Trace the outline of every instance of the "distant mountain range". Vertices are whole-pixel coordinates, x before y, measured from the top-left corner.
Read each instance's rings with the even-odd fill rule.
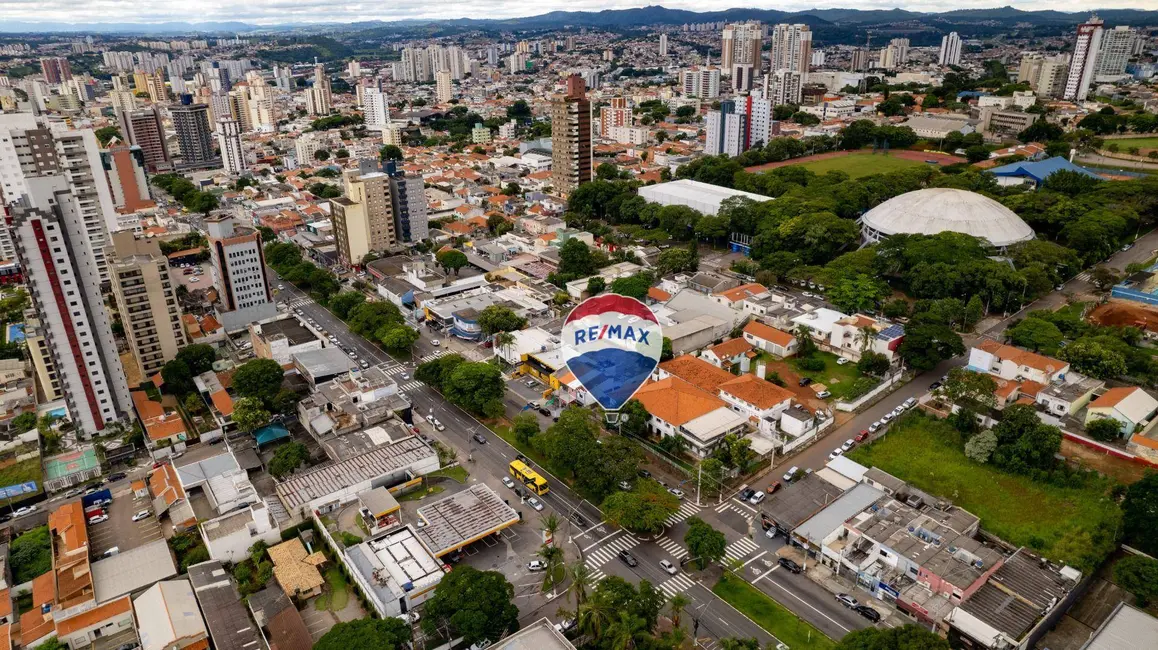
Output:
[[[1090,12],[1024,11],[1010,6],[988,9],[967,9],[938,13],[913,12],[904,10],[816,9],[794,12],[769,9],[737,8],[708,12],[698,12],[654,6],[593,12],[571,11],[556,11],[534,16],[506,19],[442,19],[387,21],[365,21],[349,23],[312,23],[260,25],[234,21],[196,23],[184,22],[140,23],[85,23],[0,21],[0,33],[38,33],[61,32],[117,34],[126,35],[227,34],[383,30],[395,29],[400,31],[418,26],[434,24],[463,28],[520,29],[549,29],[569,26],[610,28],[726,21],[759,20],[766,22],[801,22],[816,26],[827,25],[846,28],[919,23],[929,25],[959,25],[999,23],[1010,28],[1018,24],[1053,27],[1078,24],[1087,18]],[[1158,25],[1158,11],[1127,9],[1106,9],[1095,12],[1110,25]]]

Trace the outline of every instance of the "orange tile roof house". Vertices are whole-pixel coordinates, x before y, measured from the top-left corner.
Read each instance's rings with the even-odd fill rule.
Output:
[[[1085,422],[1087,426],[1096,419],[1111,418],[1118,421],[1123,435],[1130,435],[1145,422],[1151,420],[1158,409],[1158,401],[1150,394],[1138,386],[1112,387],[1088,405]]]
[[[740,309],[740,301],[762,297],[770,292],[766,287],[758,283],[748,283],[713,294],[713,298],[718,302],[732,307],[735,309]]]
[[[729,367],[734,364],[740,364],[742,359],[754,357],[753,346],[743,338],[734,338],[722,342],[708,349],[701,354],[700,358],[718,367],[723,368]]]
[[[1044,385],[1048,385],[1061,378],[1069,371],[1069,363],[998,342],[991,339],[987,339],[970,349],[968,368],[977,371],[989,373],[1008,380],[1029,379]]]
[[[672,376],[658,381],[650,381],[638,390],[635,396],[644,406],[649,414],[649,429],[662,436],[680,436],[689,443],[690,450],[700,457],[706,457],[726,434],[744,431],[747,420],[731,411],[725,402],[718,397],[678,377]]]
[[[794,355],[800,344],[794,335],[757,321],[751,321],[743,328],[743,338],[756,348],[782,358]]]

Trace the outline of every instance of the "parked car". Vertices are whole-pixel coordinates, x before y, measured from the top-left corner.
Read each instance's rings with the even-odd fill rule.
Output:
[[[780,566],[795,574],[799,574],[803,572],[803,568],[799,564],[788,558],[781,558],[777,561]]]
[[[515,488],[515,483],[510,477],[504,476],[500,479],[506,488]]]
[[[644,478],[649,478],[651,477],[651,473],[646,469],[640,469],[637,473],[638,476]]]
[[[938,381],[933,381],[929,386],[929,391],[933,391],[941,387],[942,386],[942,382]]]
[[[785,483],[789,483],[792,481],[793,477],[799,470],[799,466],[792,466],[782,477]]]
[[[395,617],[407,623],[412,624],[419,622],[420,618],[419,612],[414,610],[409,611],[409,612],[398,615]]]
[[[678,571],[677,567],[673,563],[666,559],[662,559],[659,563],[662,569],[667,573],[671,575],[675,575]]]
[[[102,523],[108,520],[109,516],[102,514],[88,518],[88,524],[91,525]]]
[[[534,497],[527,497],[527,503],[533,508],[537,511],[543,511],[544,507],[543,503]]]
[[[433,423],[437,431],[444,431],[445,429],[444,425],[436,418]],[[482,443],[479,444],[485,444],[485,437]]]
[[[34,505],[30,506],[25,506],[18,509],[13,513],[13,517],[21,517],[32,513],[38,510],[38,507]]]
[[[117,481],[122,480],[126,478],[126,474],[122,472],[119,472],[108,475],[107,480],[109,482],[113,482]]]
[[[855,608],[859,604],[857,599],[848,594],[844,593],[840,593],[836,595],[836,598],[840,603],[849,608]]]
[[[630,483],[626,480],[618,482],[618,487],[622,490],[626,491],[630,491],[632,487]]]
[[[857,605],[851,608],[864,617],[872,622],[877,622],[882,618],[879,612],[870,606],[866,605]]]
[[[769,485],[766,490],[766,494],[770,495],[775,493],[777,491],[782,487],[782,483],[779,481],[775,481]]]
[[[881,424],[886,424],[890,421],[895,417],[891,411],[882,416],[880,420]]]
[[[152,514],[150,510],[145,509],[138,512],[132,517],[132,521],[135,522],[149,518]]]
[[[913,408],[917,403],[917,399],[910,397],[903,402],[902,406],[906,409]]]
[[[103,553],[101,557],[106,558],[114,556],[119,553],[119,547],[114,546]]]
[[[435,347],[439,347],[441,342],[437,339],[432,339],[431,341],[431,345]]]
[[[568,633],[577,628],[577,623],[576,619],[565,619],[554,625],[557,632],[564,634]]]
[[[766,497],[765,493],[761,491],[758,491],[748,500],[750,504],[756,505],[760,504]]]
[[[756,492],[756,490],[751,488],[745,488],[739,492],[738,496],[741,501],[748,501]]]
[[[847,451],[851,449],[855,444],[854,439],[848,439],[842,444],[841,448],[843,451]]]
[[[902,414],[905,410],[905,407],[902,405],[900,405],[895,408],[894,408],[892,412],[894,416],[898,416]]]
[[[871,424],[867,430],[868,432],[873,433],[880,429],[883,425],[882,421],[878,420]]]
[[[625,549],[619,551],[618,558],[630,567],[634,567],[638,566],[638,560],[628,551]]]
[[[682,500],[685,495],[683,491],[677,488],[669,488],[667,491],[678,498]]]
[[[527,569],[530,571],[540,571],[545,570],[547,565],[543,560],[533,560],[527,564]]]
[[[516,454],[516,459],[522,462],[528,466],[531,466],[532,464],[529,458],[524,455],[520,454]]]
[[[813,380],[807,377],[804,377],[799,380],[798,385],[801,387],[807,386],[811,384]]]
[[[75,488],[68,491],[63,494],[63,498],[70,498],[81,495],[84,491],[80,488]]]
[[[843,357],[841,357],[836,360],[837,365],[845,365],[851,362],[851,360],[847,358]]]
[[[860,431],[854,438],[854,441],[858,443],[862,442],[868,438],[871,432],[867,429]]]
[[[828,460],[830,461],[843,454],[843,449],[838,447],[831,452],[828,456]]]
[[[474,433],[472,439],[478,444],[482,445],[487,443],[487,439],[480,433]],[[436,425],[436,427],[441,425]]]
[[[831,391],[825,390],[824,391],[820,391],[816,396],[820,399],[826,399],[832,396]]]
[[[359,362],[360,368],[367,369],[371,366],[370,365],[367,361],[363,360]]]

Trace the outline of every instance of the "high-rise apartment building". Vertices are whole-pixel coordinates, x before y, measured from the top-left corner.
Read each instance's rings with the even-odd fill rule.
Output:
[[[746,132],[744,142],[744,150],[764,145],[768,143],[770,139],[780,133],[779,122],[774,119],[774,109],[775,105],[771,100],[763,98],[762,94],[757,92],[737,99],[736,112],[746,116]]]
[[[681,87],[684,95],[688,97],[694,97],[702,99],[713,99],[719,96],[721,69],[711,66],[702,67],[694,67],[681,71]]]
[[[232,217],[225,215],[216,215],[205,219],[210,251],[213,281],[218,290],[221,312],[229,312],[267,305],[272,302],[265,267],[260,233],[252,229],[236,227]]]
[[[176,357],[177,352],[188,343],[175,290],[177,283],[171,278],[167,257],[162,254],[155,240],[137,239],[131,230],[113,233],[111,245],[105,251],[109,263],[111,286],[124,332],[141,377],[149,377],[160,371],[163,365]]]
[[[864,48],[856,48],[851,52],[849,70],[851,72],[862,72],[867,70],[869,66],[870,56],[868,50]]]
[[[51,348],[45,334],[45,330],[38,317],[35,309],[27,309],[24,314],[24,333],[28,354],[36,375],[37,384],[44,396],[46,402],[56,401],[63,396],[61,381],[57,372]]]
[[[790,104],[799,105],[801,101],[804,75],[799,72],[790,70],[776,70],[767,77],[765,96],[776,105]]]
[[[59,84],[72,79],[72,71],[68,59],[64,57],[45,57],[40,59],[41,71],[45,81],[50,84]]]
[[[242,174],[247,168],[241,138],[241,129],[237,120],[227,119],[218,119],[216,135],[223,166],[226,172],[232,174]]]
[[[896,38],[891,40],[889,44],[880,50],[877,67],[887,70],[891,70],[907,62],[908,53],[910,45],[909,39],[905,38]]]
[[[528,58],[528,54],[521,52],[516,52],[509,57],[509,71],[513,74],[525,71],[527,66]]]
[[[668,55],[668,35],[665,33],[661,33],[659,36],[659,41],[658,52],[659,56],[663,57]]]
[[[732,65],[736,63],[750,63],[758,70],[761,66],[760,60],[762,48],[763,25],[757,21],[729,24],[722,31],[722,50],[721,68],[730,73]]]
[[[379,170],[375,160],[360,160],[359,169],[346,171],[344,175],[345,196],[332,200],[332,222],[340,262],[347,267],[361,265],[366,253],[380,252],[397,242],[390,178],[387,174]]]
[[[575,190],[579,185],[592,179],[591,105],[586,95],[584,81],[580,75],[572,74],[567,78],[564,93],[553,98],[551,104],[552,126],[552,179],[554,192],[565,197]]]
[[[363,107],[364,123],[367,129],[381,129],[390,124],[388,97],[386,92],[375,86],[370,86],[363,91]]]
[[[750,91],[755,85],[755,77],[756,69],[751,63],[734,63],[732,67],[731,76],[731,82],[733,93],[740,93]]]
[[[92,197],[77,191],[77,180],[70,175],[27,175],[24,195],[9,207],[7,220],[16,244],[17,255],[53,364],[60,388],[72,419],[84,436],[90,436],[104,429],[107,423],[118,420],[132,408],[126,380],[112,332],[110,318],[103,301],[100,267],[105,266],[103,249],[99,263],[93,253],[97,246],[103,247],[106,243],[102,225],[99,238],[92,235],[94,225],[81,204],[92,201]],[[90,130],[71,144],[77,145],[90,138],[94,156],[96,148],[95,137]],[[72,150],[61,142],[62,157],[83,155],[83,150]],[[103,174],[90,174],[103,180]]]
[[[939,65],[946,66],[959,64],[961,59],[961,54],[962,42],[957,32],[951,32],[942,38],[938,61]]]
[[[313,84],[305,93],[307,113],[311,115],[325,116],[330,114],[332,107],[331,85],[323,63],[315,65]]]
[[[735,101],[730,100],[721,101],[719,110],[709,111],[706,116],[706,140],[704,150],[705,155],[720,155],[737,156],[746,149],[747,135],[747,115],[743,113],[737,113]]]
[[[631,126],[633,122],[633,116],[632,109],[628,107],[626,98],[620,97],[614,97],[609,100],[611,104],[600,107],[599,126],[599,133],[601,137],[607,138],[611,129],[616,127]]]
[[[1098,55],[1101,45],[1104,22],[1094,14],[1085,23],[1078,25],[1074,50],[1070,61],[1070,65],[1062,98],[1071,101],[1084,101],[1088,94],[1089,88],[1094,80]]]
[[[1133,28],[1126,26],[1119,26],[1112,29],[1103,31],[1095,72],[1095,81],[1099,77],[1106,77],[1113,78],[1124,74],[1128,63],[1135,50],[1138,34]]]
[[[390,160],[385,163],[384,170],[390,180],[390,193],[396,233],[399,241],[416,242],[427,239],[429,235],[429,226],[428,211],[424,180],[421,176],[407,175],[399,169],[397,161]]]
[[[782,69],[792,70],[802,73],[807,73],[811,62],[812,46],[812,33],[809,26],[804,24],[778,24],[773,27],[771,35],[770,66],[770,72]]]
[[[185,168],[210,168],[218,165],[221,161],[214,153],[211,130],[208,118],[208,105],[193,103],[191,94],[182,95],[181,103],[170,107],[170,113],[176,134],[182,161],[181,166]]]
[[[436,88],[436,100],[441,103],[446,103],[453,99],[453,89],[452,76],[450,70],[446,69],[441,69],[435,74]]]
[[[146,166],[144,153],[140,147],[127,145],[118,141],[113,141],[100,153],[111,193],[113,206],[117,213],[125,215],[156,206],[150,195],[146,174]]]
[[[151,74],[145,75],[146,90],[148,93],[151,101],[155,103],[165,102],[169,99],[164,70],[159,68]]]
[[[152,174],[172,169],[172,161],[167,148],[160,110],[157,106],[150,106],[143,109],[117,112],[117,117],[121,127],[121,132],[132,145],[140,147],[144,158],[146,170]]]

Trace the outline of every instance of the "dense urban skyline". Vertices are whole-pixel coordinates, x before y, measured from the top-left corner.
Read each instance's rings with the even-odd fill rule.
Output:
[[[668,0],[661,2],[650,0],[554,0],[528,5],[491,0],[471,0],[448,7],[410,0],[402,0],[387,6],[358,2],[340,4],[275,0],[260,0],[242,5],[213,0],[191,4],[169,0],[151,3],[146,7],[128,0],[92,1],[76,3],[53,0],[30,2],[26,0],[0,0],[0,29],[8,22],[34,24],[55,22],[76,23],[95,21],[87,27],[122,21],[132,24],[179,22],[238,21],[264,26],[362,21],[445,20],[464,18],[508,19],[535,16],[554,11],[586,11],[593,12],[661,6],[671,9],[705,12],[744,8],[796,12],[831,9],[884,10],[900,9],[909,11],[935,13],[960,10],[1011,7],[1025,11],[1041,11],[1049,8],[1031,0],[918,0],[906,2],[891,0],[873,0],[851,3],[846,0],[792,1],[781,3],[738,4],[733,0]],[[1078,13],[1106,9],[1154,9],[1153,3],[1145,0],[1080,0],[1065,4],[1061,11]]]

